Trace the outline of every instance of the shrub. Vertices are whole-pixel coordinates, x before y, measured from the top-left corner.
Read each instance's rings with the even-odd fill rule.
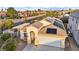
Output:
[[[0,38],[0,47],[3,45],[4,41]]]
[[[2,51],[12,51],[16,50],[16,46],[15,43],[16,43],[14,39],[12,38],[11,38],[8,40],[7,41],[5,44],[2,49],[4,50]]]
[[[8,33],[5,33],[1,35],[1,39],[3,39],[5,41],[11,37],[12,36]]]

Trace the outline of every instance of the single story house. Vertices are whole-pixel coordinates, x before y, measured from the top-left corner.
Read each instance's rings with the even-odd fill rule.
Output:
[[[23,39],[25,38],[24,35],[25,37],[26,35],[26,39],[29,45],[30,44],[38,45],[41,44],[51,46],[63,48],[65,48],[65,42],[67,35],[67,34],[62,21],[58,19],[53,17],[54,18],[48,17],[40,21],[38,21],[34,23],[29,25],[30,24],[26,24],[26,23],[19,26],[12,28],[15,29],[17,29],[17,30],[14,31],[16,32],[18,30],[19,34],[19,36],[22,40]],[[25,33],[27,34],[24,34]]]
[[[42,44],[45,45],[57,47],[65,48],[65,42],[67,35],[66,31],[62,22],[62,21],[56,18],[52,18],[48,17],[40,21],[38,21],[34,23],[27,27],[27,31],[28,39],[30,41],[27,41],[36,45]]]

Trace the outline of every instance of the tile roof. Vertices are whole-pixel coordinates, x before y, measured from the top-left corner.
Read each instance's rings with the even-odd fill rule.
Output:
[[[79,12],[75,12],[71,14],[69,15],[75,17],[79,18]]]
[[[39,28],[44,25],[42,24],[44,23],[38,22],[35,23],[31,25],[35,27],[38,28]]]

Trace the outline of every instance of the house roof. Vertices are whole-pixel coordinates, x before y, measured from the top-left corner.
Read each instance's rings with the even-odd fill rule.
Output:
[[[55,25],[55,26],[60,28],[63,29],[64,29],[64,27],[62,21],[56,18],[47,17],[46,19],[33,23],[32,26],[38,29],[40,28],[51,24],[51,25]]]
[[[47,21],[58,27],[62,29],[64,29],[63,22],[57,18],[53,18],[55,17],[51,18],[47,18]]]
[[[31,25],[34,26],[35,28],[39,28],[44,25],[42,24],[44,23],[38,22],[35,23]]]
[[[29,23],[26,23],[13,27],[13,29],[17,28],[21,28],[21,27],[29,25]]]
[[[69,15],[72,16],[78,18],[79,18],[79,12],[75,12]]]
[[[53,24],[54,25],[62,29],[64,29],[64,27],[63,23],[57,20],[55,20]]]

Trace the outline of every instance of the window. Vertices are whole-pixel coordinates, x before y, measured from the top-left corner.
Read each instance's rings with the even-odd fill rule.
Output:
[[[18,32],[19,34],[18,29],[14,29],[14,31],[13,35],[16,39],[18,36]]]
[[[47,28],[47,33],[50,34],[57,34],[57,29]]]
[[[27,33],[24,33],[24,37],[27,37]]]
[[[72,21],[74,21],[74,18],[72,18]]]
[[[76,22],[77,24],[77,20],[78,20],[76,17]]]
[[[72,30],[72,26],[70,26],[71,31]]]
[[[18,30],[19,29],[14,29],[14,32],[17,32]]]

